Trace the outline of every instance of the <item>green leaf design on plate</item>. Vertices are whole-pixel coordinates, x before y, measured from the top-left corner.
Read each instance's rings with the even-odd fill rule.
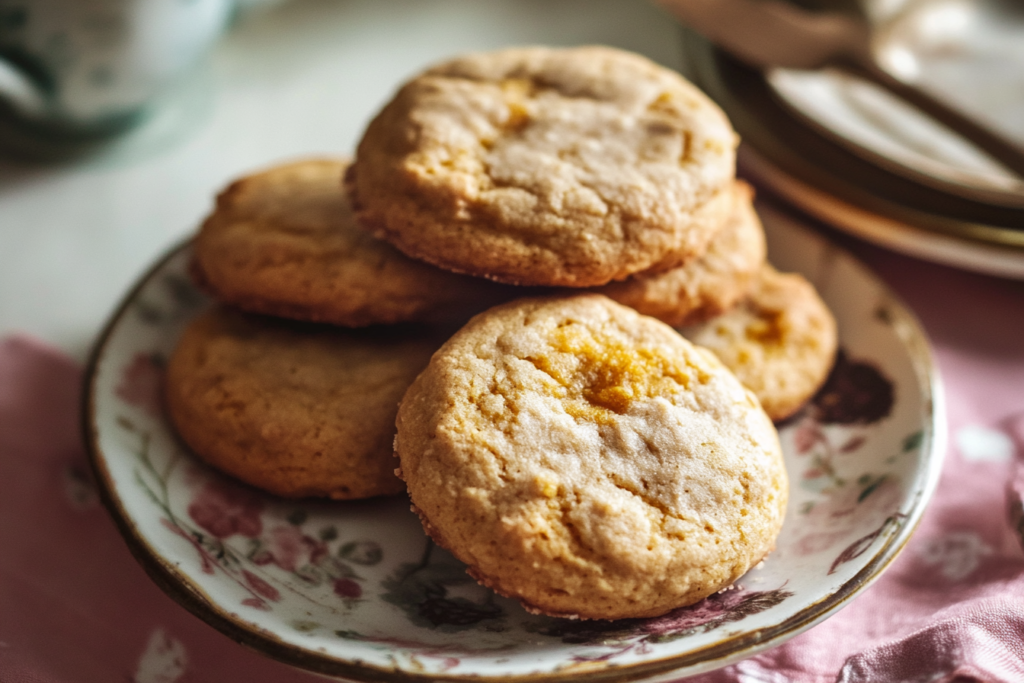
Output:
[[[862,490],[857,499],[858,503],[862,502],[875,491],[876,491],[881,484],[887,480],[888,476],[886,475],[882,475],[872,481],[869,475],[863,475],[868,478],[867,486]]]
[[[495,601],[494,594],[487,589],[483,601],[476,601],[460,596],[450,596],[450,588],[476,584],[466,573],[466,566],[445,553],[434,553],[434,543],[428,539],[424,553],[419,563],[403,563],[381,583],[384,593],[380,594],[384,600],[401,608],[415,625],[446,632],[454,632],[472,628],[481,622],[502,619],[505,615],[504,610]]]
[[[902,451],[905,453],[919,448],[923,441],[924,435],[924,431],[919,431],[907,436],[904,440],[902,446]]]
[[[359,540],[346,543],[339,549],[339,556],[351,562],[359,565],[370,566],[378,564],[383,559],[383,551],[378,543],[368,540]]]

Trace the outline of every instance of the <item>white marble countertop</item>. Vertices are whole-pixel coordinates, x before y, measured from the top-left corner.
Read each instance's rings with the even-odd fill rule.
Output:
[[[201,68],[143,124],[92,156],[72,162],[43,164],[0,158],[0,337],[19,331],[40,337],[82,360],[104,321],[136,278],[169,247],[188,236],[210,208],[216,192],[234,177],[260,167],[301,156],[347,154],[353,150],[367,121],[405,78],[434,61],[458,52],[519,44],[608,44],[640,52],[668,66],[678,67],[682,52],[678,25],[653,5],[639,0],[291,0],[252,7],[242,13]]]

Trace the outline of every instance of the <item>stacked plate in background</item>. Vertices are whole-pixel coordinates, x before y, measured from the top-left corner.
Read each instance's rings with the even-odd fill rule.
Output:
[[[778,69],[765,73],[741,64],[692,31],[685,30],[686,74],[723,106],[743,140],[739,172],[826,223],[867,240],[916,257],[999,276],[1024,280],[1024,182],[921,114],[869,84],[836,71],[802,72]],[[1024,143],[1024,10],[1009,3],[960,0],[910,0],[887,12],[875,11],[877,55],[887,68],[942,97],[1006,136]]]

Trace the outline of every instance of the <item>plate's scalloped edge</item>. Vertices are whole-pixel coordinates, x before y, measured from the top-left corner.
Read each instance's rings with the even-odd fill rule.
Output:
[[[157,585],[175,601],[231,639],[279,661],[317,673],[373,683],[407,683],[484,681],[488,683],[556,683],[572,681],[630,681],[662,675],[694,675],[712,670],[763,651],[814,626],[841,609],[858,592],[877,579],[907,543],[938,483],[946,439],[944,393],[925,333],[913,314],[864,264],[843,249],[839,251],[871,279],[877,281],[891,303],[903,326],[897,332],[907,347],[922,396],[924,433],[920,457],[933,466],[919,469],[917,493],[906,521],[895,530],[861,570],[826,598],[777,625],[751,633],[734,636],[712,645],[682,654],[626,665],[607,664],[605,668],[508,676],[458,675],[416,672],[339,659],[292,645],[261,629],[247,627],[218,606],[169,563],[163,560],[139,533],[114,494],[113,485],[98,442],[95,414],[94,386],[107,341],[135,297],[177,254],[190,247],[191,239],[176,244],[141,275],[105,323],[86,361],[81,402],[81,427],[87,455],[97,481],[99,495],[133,556]]]

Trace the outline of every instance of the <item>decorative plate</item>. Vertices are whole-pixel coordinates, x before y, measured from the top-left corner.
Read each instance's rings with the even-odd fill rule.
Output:
[[[802,271],[815,282],[840,321],[842,353],[830,383],[810,406],[780,429],[792,485],[789,507],[777,550],[731,589],[659,618],[611,622],[573,621],[535,616],[471,581],[463,566],[428,540],[404,497],[357,502],[289,501],[254,491],[203,465],[177,440],[161,410],[160,387],[163,367],[184,325],[209,303],[187,278],[190,247],[184,244],[159,261],[126,297],[99,338],[88,368],[84,413],[89,451],[105,501],[133,552],[156,582],[181,604],[228,635],[272,657],[313,671],[365,681],[489,680],[532,681],[666,679],[708,671],[780,643],[834,613],[885,569],[907,540],[936,484],[944,434],[938,382],[927,343],[914,319],[872,275],[845,253],[774,212],[763,210],[773,260],[780,269]]]

